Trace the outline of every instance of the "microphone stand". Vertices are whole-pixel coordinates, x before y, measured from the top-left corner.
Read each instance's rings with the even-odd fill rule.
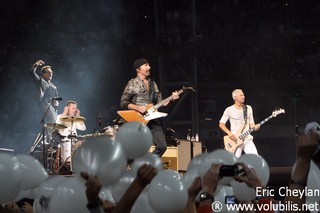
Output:
[[[43,135],[42,139],[43,157],[43,165],[46,170],[47,168],[46,152],[45,145],[45,126],[44,119],[47,114],[49,110],[52,105],[53,100],[54,101],[52,98],[52,100],[49,104],[40,122],[42,127],[42,135]]]
[[[101,126],[100,127],[102,126],[101,121],[101,115],[99,112],[98,117],[96,120],[96,122],[93,130],[93,134],[95,134],[97,131],[97,126]]]

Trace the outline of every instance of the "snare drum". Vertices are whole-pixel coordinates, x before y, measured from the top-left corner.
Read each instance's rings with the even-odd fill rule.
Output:
[[[61,140],[61,162],[69,162],[70,164],[71,160],[71,153],[72,147],[71,140],[67,138]]]

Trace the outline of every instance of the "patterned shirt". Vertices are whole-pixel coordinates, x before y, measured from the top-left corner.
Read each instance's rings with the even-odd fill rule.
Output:
[[[129,104],[131,103],[137,105],[144,106],[148,104],[156,104],[162,101],[162,97],[158,87],[156,83],[150,79],[149,82],[149,90],[148,92],[147,88],[144,83],[143,80],[138,77],[135,77],[128,82],[126,87],[125,88],[121,97],[120,104],[121,108],[126,109],[127,109]],[[152,87],[152,83],[153,85],[153,90]]]

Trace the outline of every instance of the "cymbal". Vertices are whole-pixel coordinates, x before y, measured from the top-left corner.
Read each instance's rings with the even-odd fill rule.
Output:
[[[64,129],[68,127],[66,126],[61,124],[55,123],[50,123],[46,124],[47,126],[48,127],[56,129]]]
[[[61,121],[66,122],[75,122],[73,123],[78,122],[85,121],[86,119],[84,117],[80,116],[64,116],[60,118]]]

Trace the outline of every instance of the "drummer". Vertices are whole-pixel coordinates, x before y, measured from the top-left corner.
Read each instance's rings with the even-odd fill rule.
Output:
[[[59,129],[59,133],[63,136],[68,137],[77,136],[77,130],[85,131],[86,127],[84,121],[85,121],[84,117],[80,117],[80,111],[77,107],[77,102],[72,100],[69,100],[64,108],[64,109],[63,113],[58,115],[57,118],[56,123],[61,124],[66,126],[68,128],[63,129]]]

